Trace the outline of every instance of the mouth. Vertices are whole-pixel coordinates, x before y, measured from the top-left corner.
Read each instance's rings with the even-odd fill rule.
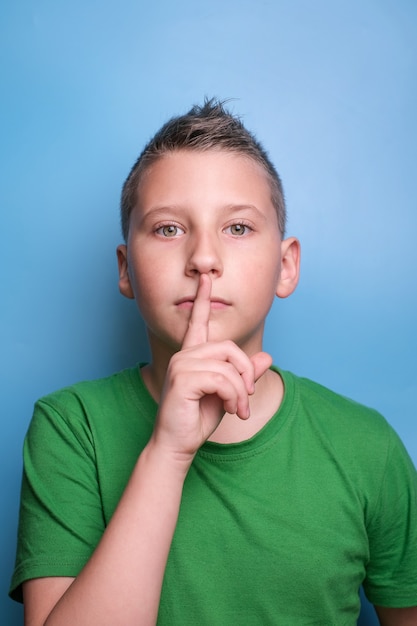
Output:
[[[175,302],[176,306],[181,309],[190,309],[193,307],[195,298],[194,296],[189,296],[191,297],[186,297],[182,298]],[[231,303],[223,299],[214,297],[210,299],[210,304],[212,309],[222,309],[227,308]]]

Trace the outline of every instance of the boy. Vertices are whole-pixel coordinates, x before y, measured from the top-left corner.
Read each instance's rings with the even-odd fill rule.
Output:
[[[271,358],[262,349],[264,322],[274,297],[289,297],[298,283],[300,249],[296,238],[284,239],[285,211],[281,180],[260,144],[220,103],[210,101],[167,123],[147,145],[126,180],[122,196],[122,225],[125,243],[117,249],[120,293],[136,301],[147,326],[152,362],[99,381],[83,383],[44,398],[37,404],[26,442],[18,555],[11,593],[18,599],[22,588],[27,626],[174,624],[205,625],[354,625],[359,612],[358,590],[362,582],[384,625],[417,625],[417,473],[398,438],[378,414],[312,383],[271,366]]]

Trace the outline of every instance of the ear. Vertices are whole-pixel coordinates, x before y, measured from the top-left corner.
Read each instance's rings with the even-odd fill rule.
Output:
[[[134,295],[130,280],[128,264],[128,260],[127,247],[125,244],[122,244],[117,247],[116,253],[117,252],[118,269],[119,277],[119,290],[121,294],[130,299],[134,299]]]
[[[276,291],[276,295],[281,298],[285,298],[292,294],[298,284],[300,267],[300,242],[294,237],[285,239],[281,243],[281,269]]]

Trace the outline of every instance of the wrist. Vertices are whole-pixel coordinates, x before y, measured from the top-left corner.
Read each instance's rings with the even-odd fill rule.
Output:
[[[178,479],[184,481],[195,455],[196,454],[181,452],[162,441],[154,432],[150,439],[142,452],[141,457],[146,464],[153,465],[157,467],[159,471],[166,473],[174,480]]]

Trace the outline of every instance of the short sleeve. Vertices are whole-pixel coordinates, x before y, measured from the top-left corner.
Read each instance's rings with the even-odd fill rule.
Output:
[[[94,441],[80,401],[68,390],[53,400],[43,399],[36,404],[32,420],[24,444],[24,468],[22,484],[16,563],[10,590],[11,598],[21,601],[21,583],[29,579],[47,576],[76,576],[90,557],[104,530],[104,524],[95,457]]]
[[[370,557],[366,579],[363,586],[368,599],[374,604],[394,608],[403,608],[417,605],[417,472],[408,454],[396,433],[390,428],[390,439],[384,475],[375,511],[368,526]]]

